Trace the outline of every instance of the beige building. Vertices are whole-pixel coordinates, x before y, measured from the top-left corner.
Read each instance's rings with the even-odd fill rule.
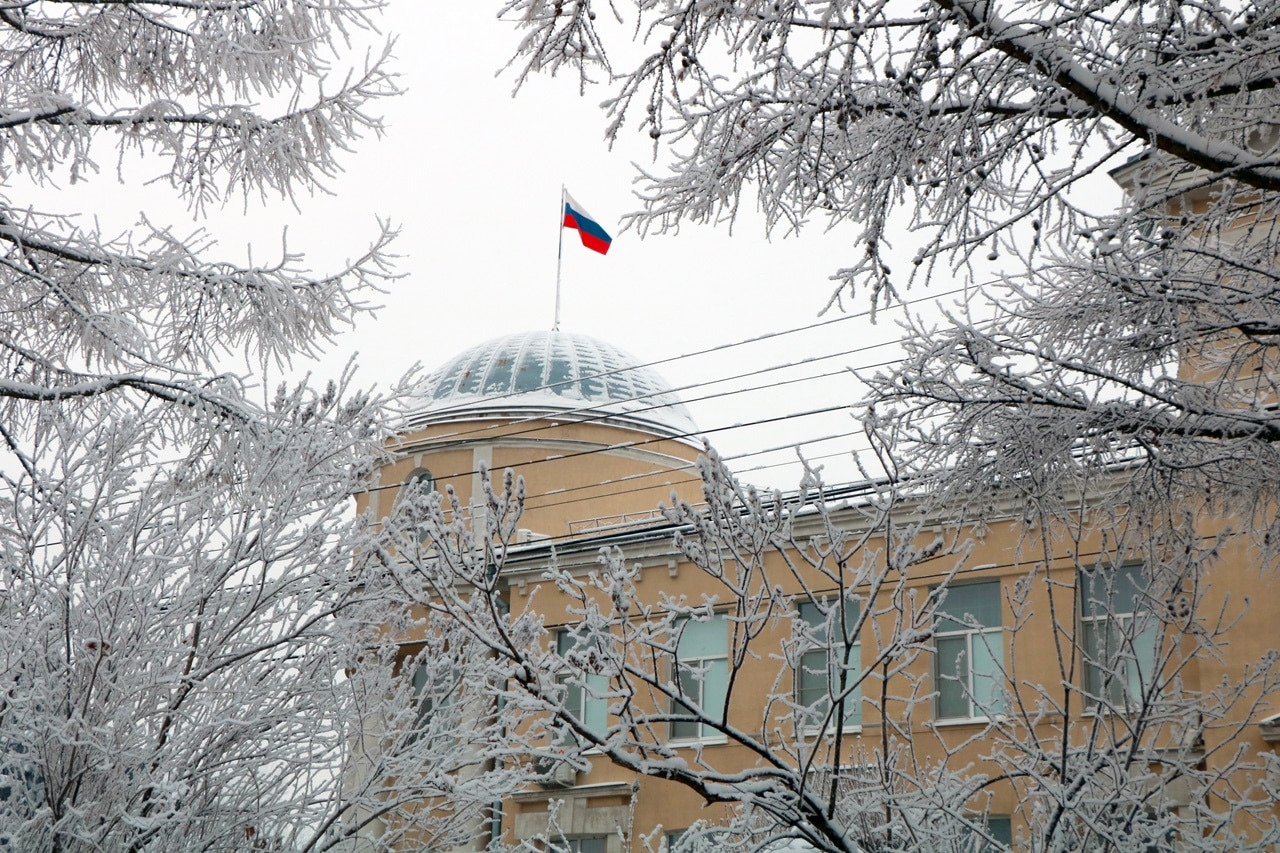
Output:
[[[501,572],[511,612],[535,607],[548,629],[540,648],[576,665],[561,678],[580,735],[551,741],[539,755],[545,781],[505,802],[497,829],[508,843],[550,836],[552,845],[582,853],[637,853],[675,843],[687,828],[725,822],[737,806],[661,777],[663,767],[682,767],[720,779],[760,780],[779,769],[803,768],[803,784],[821,800],[834,779],[840,796],[871,801],[889,774],[918,803],[932,802],[973,832],[973,848],[1026,841],[1053,810],[1051,791],[1072,773],[1096,790],[1141,788],[1145,805],[1133,821],[1177,820],[1204,833],[1234,832],[1254,841],[1273,831],[1280,779],[1277,683],[1257,675],[1280,644],[1274,621],[1280,594],[1247,537],[1224,519],[1204,519],[1199,543],[1212,551],[1192,588],[1149,566],[1142,535],[1110,512],[1044,530],[1011,505],[980,530],[921,515],[905,498],[891,520],[868,509],[884,487],[866,483],[836,490],[827,516],[807,510],[755,542],[744,529],[731,554],[712,555],[690,516],[664,517],[655,508],[676,496],[696,511],[706,498],[695,463],[703,449],[696,426],[669,386],[655,372],[606,342],[559,331],[497,337],[449,360],[424,383],[423,404],[402,437],[401,456],[361,502],[378,517],[389,514],[399,484],[422,479],[453,495],[475,526],[487,512],[480,472],[513,470],[525,483],[524,511]],[[592,667],[576,646],[583,600],[594,602],[617,644],[592,652],[611,662]],[[1120,750],[1129,755],[1122,778],[1100,781],[1071,763]],[[583,598],[547,580],[551,552]],[[938,780],[983,779],[958,795]],[[591,743],[591,735],[624,744],[615,756]],[[610,600],[610,570],[627,588]],[[657,762],[640,774],[631,759]]]

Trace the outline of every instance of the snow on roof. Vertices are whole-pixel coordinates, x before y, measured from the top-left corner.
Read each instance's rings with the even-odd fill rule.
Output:
[[[610,344],[586,335],[556,331],[532,331],[497,337],[462,352],[429,374],[419,387],[419,402],[408,422],[411,427],[442,421],[465,420],[480,416],[547,414],[576,414],[582,420],[620,421],[673,437],[687,436],[697,432],[697,425],[665,379],[630,354]]]

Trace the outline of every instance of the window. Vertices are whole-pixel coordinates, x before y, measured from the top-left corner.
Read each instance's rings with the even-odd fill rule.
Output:
[[[605,853],[607,837],[599,834],[599,836],[587,836],[575,838],[566,838],[562,837],[548,842],[548,850],[552,853]]]
[[[1142,565],[1126,565],[1113,570],[1102,569],[1080,573],[1081,645],[1086,702],[1092,706],[1103,705],[1118,709],[1136,706],[1141,702],[1145,689],[1153,683],[1156,673],[1156,656],[1159,633],[1159,622],[1144,606],[1147,583]]]
[[[698,820],[690,828],[666,831],[663,835],[664,846],[659,849],[659,853],[689,853],[696,849],[712,849],[725,846],[727,839],[727,831],[725,827]]]
[[[453,737],[458,728],[464,687],[462,670],[449,652],[437,646],[422,650],[402,663],[414,667],[409,681],[416,710],[412,729],[407,736],[407,743],[413,743],[419,738]]]
[[[985,836],[974,833],[973,850],[977,853],[1002,853],[1011,849],[1012,845],[1012,831],[1011,818],[1006,816],[989,815],[980,820],[984,825]]]
[[[35,763],[24,760],[28,748],[23,744],[10,741],[0,741],[0,755],[4,756],[0,767],[0,813],[6,821],[18,824],[32,817],[45,797],[42,771]],[[16,844],[16,839],[6,834],[6,829],[0,829],[0,848],[6,848],[11,842]]]
[[[939,609],[935,632],[936,712],[937,719],[983,719],[1004,709],[1001,687],[1004,654],[1001,614],[1001,590],[999,582],[987,582],[946,587]]]
[[[573,630],[563,629],[556,633],[557,652],[572,668],[559,674],[558,679],[565,687],[565,708],[592,733],[603,737],[607,731],[608,700],[606,694],[609,685],[607,676],[591,672],[596,662],[592,649],[580,634]]]
[[[719,736],[710,722],[722,722],[728,683],[728,622],[724,613],[716,613],[707,618],[684,618],[678,624],[676,682],[682,701],[673,702],[673,714],[686,714],[700,718],[672,721],[670,734],[673,740],[697,740]]]
[[[425,497],[435,491],[435,480],[430,471],[424,468],[416,468],[406,477],[402,489],[397,493],[396,503],[401,513],[408,512],[408,520],[418,523],[425,519]],[[426,542],[429,533],[425,527],[420,527],[418,531],[419,542]],[[402,505],[403,501],[411,501],[411,503]]]
[[[855,686],[860,675],[860,646],[855,637],[846,644],[845,638],[858,622],[858,602],[843,600],[841,605],[803,601],[798,604],[798,614],[802,627],[797,664],[794,677],[796,702],[799,707],[799,725],[802,731],[815,732],[840,726],[847,728],[860,726],[860,692]],[[832,700],[840,697],[840,705],[832,711]]]
[[[424,495],[429,494],[435,490],[435,481],[432,474],[428,469],[420,468],[413,471],[407,479],[406,485],[411,487],[418,493]]]

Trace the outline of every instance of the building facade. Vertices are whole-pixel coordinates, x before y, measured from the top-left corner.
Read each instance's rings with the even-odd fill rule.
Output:
[[[1177,540],[1137,522],[1099,494],[1079,496],[1080,512],[1065,520],[1030,517],[1017,504],[993,508],[978,526],[877,482],[774,498],[740,487],[712,461],[675,392],[653,371],[608,343],[564,332],[536,332],[493,339],[457,356],[431,374],[398,451],[361,504],[376,517],[389,516],[405,483],[446,494],[443,514],[476,530],[506,530],[494,564],[505,619],[541,627],[495,655],[542,672],[519,688],[550,722],[531,732],[524,758],[539,780],[506,799],[477,833],[477,848],[492,838],[588,853],[642,853],[706,841],[725,831],[817,846],[836,824],[863,849],[1034,849],[1114,849],[1122,836],[1142,849],[1193,849],[1191,838],[1237,838],[1242,846],[1275,843],[1280,776],[1275,616],[1280,595],[1251,538],[1228,518],[1199,518],[1182,557],[1169,551]],[[521,514],[504,528],[488,516],[507,511],[497,479],[508,469],[522,479]]]

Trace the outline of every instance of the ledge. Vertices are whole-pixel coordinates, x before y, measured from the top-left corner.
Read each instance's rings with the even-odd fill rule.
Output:
[[[1280,714],[1274,714],[1261,720],[1257,724],[1263,741],[1270,744],[1280,743]]]
[[[589,799],[598,797],[630,795],[633,791],[632,782],[609,782],[554,789],[541,789],[518,792],[511,795],[509,799],[519,803],[543,801],[558,798],[572,797]]]

